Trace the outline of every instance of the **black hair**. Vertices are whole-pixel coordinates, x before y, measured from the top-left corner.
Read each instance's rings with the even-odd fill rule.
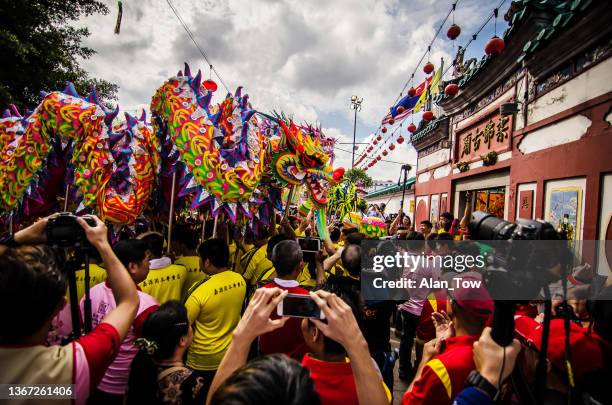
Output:
[[[285,240],[280,242],[274,247],[271,260],[278,276],[286,276],[295,271],[303,259],[303,253],[298,243],[293,240]]]
[[[228,266],[230,253],[229,252],[229,247],[225,241],[217,238],[205,240],[198,248],[198,253],[203,262],[208,259],[215,267],[220,268],[224,268]]]
[[[286,240],[292,240],[283,234],[278,234],[273,236],[268,240],[266,252],[267,250],[268,256],[270,258],[271,258],[274,247],[279,243]]]
[[[351,275],[355,276],[359,276],[361,269],[361,246],[354,244],[349,244],[342,250],[341,257],[342,265]]]
[[[324,285],[322,289],[328,292],[336,294],[341,299],[350,307],[357,322],[358,326],[362,329],[363,318],[363,314],[361,310],[362,304],[359,291],[344,283],[336,283],[332,280]],[[333,354],[345,354],[346,352],[345,348],[338,342],[323,335],[324,349],[326,353]],[[310,325],[314,326],[314,324],[309,320]],[[328,320],[321,320],[326,323]]]
[[[339,228],[335,227],[331,230],[330,234],[330,238],[332,242],[337,242],[339,239],[341,235],[341,232]]]
[[[24,246],[17,248],[8,248],[0,257],[0,313],[0,323],[3,327],[0,332],[0,344],[16,344],[40,330],[43,326],[52,316],[66,293],[67,283],[65,276],[58,266],[55,255],[48,246]]]
[[[165,303],[149,315],[144,323],[142,331],[142,338],[149,342],[153,343],[157,346],[150,355],[146,349],[141,349],[132,362],[128,385],[127,404],[151,403],[158,403],[157,394],[158,387],[157,382],[158,369],[156,362],[170,358],[174,353],[182,337],[188,334],[190,325],[188,320],[186,308],[180,302],[172,300]]]
[[[184,245],[188,249],[193,250],[197,249],[200,236],[196,230],[189,226],[184,225],[184,226],[180,228],[180,231],[175,230],[173,233],[175,239],[177,243]]]
[[[343,228],[341,231],[342,234],[346,236],[345,237],[353,233],[358,233],[358,229],[356,228]]]
[[[427,220],[424,220],[419,223],[427,226],[430,228],[433,228],[433,223],[432,225],[431,221]]]
[[[449,212],[445,212],[441,214],[440,217],[447,219],[447,220],[452,222],[454,218],[453,214]]]
[[[150,232],[144,234],[139,237],[139,239],[145,241],[149,246],[150,251],[154,257],[158,258],[163,256],[164,238],[160,233],[154,232]]]
[[[359,245],[360,245],[362,240],[366,238],[364,234],[359,232],[355,232],[348,235],[347,234],[346,241],[346,245],[354,244]]]
[[[113,251],[117,257],[126,268],[128,267],[130,263],[140,263],[145,259],[147,250],[149,250],[149,245],[145,240],[131,239],[118,241],[113,247]]]
[[[213,394],[211,400],[211,404],[234,405],[268,405],[275,403],[289,405],[320,405],[320,399],[315,389],[314,383],[310,376],[309,370],[296,361],[283,354],[275,354],[260,357],[253,359],[230,375]]]

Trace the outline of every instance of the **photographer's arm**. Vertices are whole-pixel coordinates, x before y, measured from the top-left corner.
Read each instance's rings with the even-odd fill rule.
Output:
[[[460,225],[460,229],[465,230],[467,229],[471,218],[472,208],[472,193],[467,191],[466,196],[466,204],[463,217],[461,218]]]
[[[390,225],[389,230],[389,235],[394,235],[397,231],[398,226],[402,216],[402,212],[403,211],[399,210],[398,214],[394,219]]]
[[[116,302],[116,308],[109,313],[103,318],[102,322],[107,323],[114,327],[122,340],[126,336],[134,320],[139,304],[139,299],[136,286],[126,269],[113,252],[108,240],[107,233],[107,229],[103,222],[96,216],[90,216],[96,221],[96,226],[92,227],[82,218],[77,219],[78,223],[84,228],[87,238],[92,245],[99,253],[104,263],[107,273],[107,280]]]
[[[324,272],[328,272],[340,259],[343,248],[338,248],[333,255],[330,256],[325,259],[323,263],[323,268]]]

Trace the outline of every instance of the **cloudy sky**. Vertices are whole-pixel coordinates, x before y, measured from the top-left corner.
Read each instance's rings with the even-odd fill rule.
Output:
[[[452,4],[449,0],[170,0],[232,92],[239,85],[244,86],[255,108],[261,111],[281,110],[292,115],[297,122],[319,122],[327,135],[338,139],[335,166],[351,167],[351,144],[353,132],[353,111],[349,108],[351,95],[355,94],[365,98],[357,120],[357,142],[368,142],[400,92]],[[119,102],[123,110],[134,110],[148,104],[156,89],[188,61],[194,71],[201,67],[206,78],[209,74],[207,65],[171,10],[166,0],[124,0],[123,22],[120,35],[113,34],[117,10],[116,0],[102,0],[112,11],[106,16],[91,16],[77,23],[88,27],[92,35],[85,42],[99,53],[82,64],[94,76],[119,84]],[[499,0],[459,0],[454,21],[463,28],[456,45],[464,45],[497,5]],[[415,150],[405,143],[386,158],[391,162],[380,162],[368,172],[377,180],[397,180],[400,163],[416,163]],[[431,60],[437,67],[442,56],[448,66],[454,49],[445,34],[449,21],[432,47]],[[492,21],[466,51],[467,56],[481,57],[484,43],[494,34]],[[502,7],[498,24],[498,35],[506,28],[502,17],[510,2]],[[415,85],[425,77],[420,67],[415,77]],[[226,91],[218,91],[216,96],[223,97]],[[366,145],[361,145],[357,157]],[[408,135],[402,127],[404,138]]]

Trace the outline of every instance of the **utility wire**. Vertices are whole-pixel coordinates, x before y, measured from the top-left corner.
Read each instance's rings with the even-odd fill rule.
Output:
[[[204,59],[207,63],[210,69],[216,76],[228,93],[232,93],[221,77],[219,73],[210,61],[206,53],[198,43],[195,38],[193,34],[178,12],[175,7],[170,0],[165,0],[173,12],[191,40],[194,44]]]

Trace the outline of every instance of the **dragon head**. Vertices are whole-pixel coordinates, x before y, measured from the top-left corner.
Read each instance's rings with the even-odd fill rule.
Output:
[[[307,131],[291,122],[287,123],[279,119],[280,131],[280,139],[274,143],[275,149],[272,154],[272,162],[277,179],[282,183],[296,185],[305,183],[310,197],[315,206],[319,208],[326,207],[328,200],[328,190],[332,184],[336,184],[339,179],[337,173],[335,175],[329,163],[330,158],[321,145],[320,137],[311,132]]]

